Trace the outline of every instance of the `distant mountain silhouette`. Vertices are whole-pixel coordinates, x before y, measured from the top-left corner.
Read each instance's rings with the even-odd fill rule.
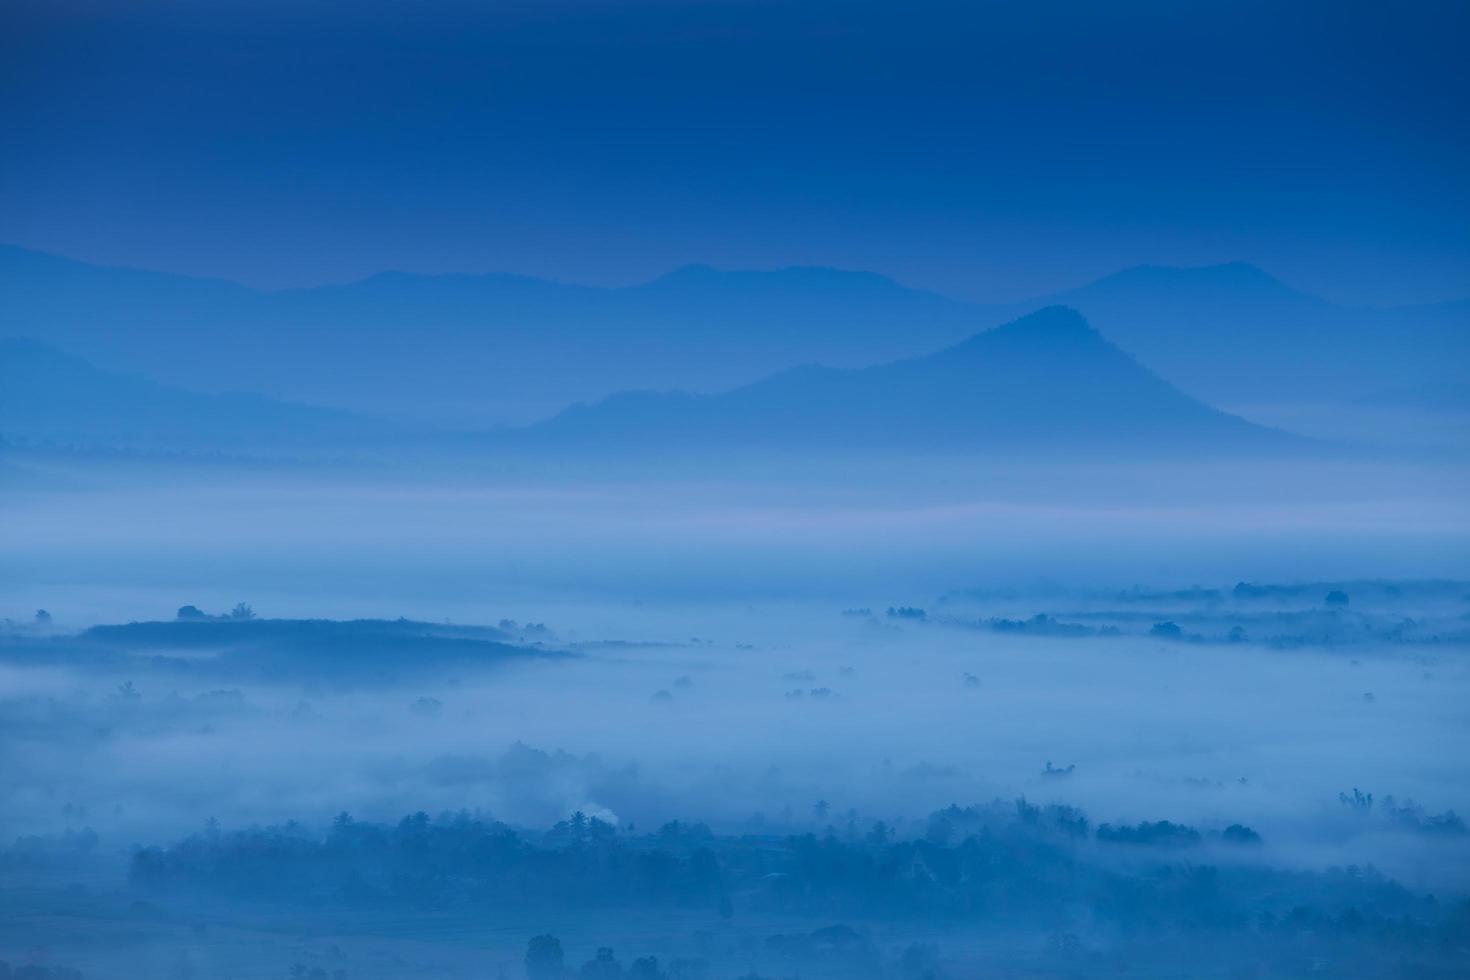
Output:
[[[1463,385],[1470,362],[1470,302],[1376,310],[1346,308],[1300,293],[1244,263],[1193,269],[1138,267],[1055,296],[1004,306],[977,306],[906,288],[875,274],[815,268],[730,273],[693,265],[645,284],[624,288],[595,288],[508,275],[421,275],[386,273],[343,285],[265,292],[222,281],[97,266],[0,245],[0,335],[24,335],[83,354],[98,365],[201,391],[253,390],[288,399],[458,427],[534,421],[573,403],[628,389],[725,390],[806,362],[854,368],[920,355],[1047,305],[1068,304],[1148,366],[1196,397],[1231,406],[1267,403],[1351,403],[1373,392],[1422,384]]]
[[[1136,267],[1036,303],[1062,303],[1080,309],[1099,330],[1186,391],[1219,404],[1351,403],[1370,393],[1392,387],[1464,385],[1470,378],[1470,301],[1378,309],[1345,308],[1295,290],[1245,262],[1197,268]],[[1015,306],[1017,313],[1038,304]]]
[[[770,272],[725,273],[694,265],[643,285],[614,290],[505,275],[418,275],[386,273],[345,285],[261,293],[231,283],[88,265],[12,247],[0,247],[0,334],[30,336],[85,355],[102,367],[142,374],[199,391],[250,390],[397,418],[479,426],[544,418],[572,403],[628,388],[671,386],[708,392],[748,382],[807,360],[854,367],[933,349],[991,325],[980,310],[931,294],[909,290],[877,275],[799,268]]]
[[[95,447],[172,448],[214,448],[265,444],[286,445],[361,438],[384,433],[380,423],[335,410],[285,403],[251,394],[200,394],[134,376],[103,371],[84,360],[28,339],[0,339],[0,438]]]
[[[576,406],[547,421],[504,438],[520,446],[700,450],[711,452],[745,448],[929,450],[1003,448],[1009,451],[1137,450],[1179,452],[1291,448],[1306,442],[1219,411],[1190,397],[1146,369],[1101,336],[1074,309],[1050,307],[932,354],[862,369],[800,367],[718,395],[639,392],[617,394],[595,404]]]
[[[1470,414],[1470,383],[1421,385],[1375,392],[1359,400],[1357,404],[1365,407],[1463,415]]]

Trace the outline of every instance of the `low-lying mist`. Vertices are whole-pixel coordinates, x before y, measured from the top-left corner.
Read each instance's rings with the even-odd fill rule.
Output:
[[[1014,588],[1050,584],[1079,588],[1224,581],[1442,577],[1470,578],[1470,477],[1461,465],[1318,458],[1298,461],[1051,462],[913,457],[741,458],[706,464],[637,461],[584,468],[519,465],[481,456],[430,452],[416,458],[279,461],[12,453],[5,471],[0,579],[15,615],[43,605],[76,624],[169,614],[183,601],[230,605],[244,595],[277,615],[445,618],[486,623],[508,614],[581,625],[584,605],[623,610],[635,603],[826,600],[845,604],[927,597],[961,587]]]
[[[1389,963],[1453,972],[1460,903],[1470,891],[1470,664],[1470,597],[1457,473],[1320,461],[1304,469],[1089,471],[954,469],[861,480],[779,479],[775,469],[716,480],[438,479],[432,469],[386,474],[366,463],[294,466],[31,459],[5,493],[5,624],[0,641],[0,863],[14,887],[0,931],[0,960],[26,963],[39,935],[53,964],[98,976],[400,976],[520,975],[531,937],[554,935],[570,972],[611,944],[620,962],[660,955],[654,976],[965,976],[977,971],[1170,973],[1200,943],[1225,967],[1294,976],[1307,961],[1371,975]]]

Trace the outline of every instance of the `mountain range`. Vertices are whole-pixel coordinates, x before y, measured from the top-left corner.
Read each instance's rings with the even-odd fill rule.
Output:
[[[788,450],[811,454],[865,450],[963,452],[1003,447],[1010,454],[1090,451],[1178,454],[1300,449],[1306,442],[1216,410],[1178,390],[1110,343],[1071,309],[1053,306],[934,353],[864,368],[796,367],[718,394],[630,391],[571,407],[540,423],[471,437],[469,445],[490,455],[715,455],[746,450]],[[393,425],[335,410],[284,402],[256,395],[204,394],[102,369],[34,341],[0,340],[0,436],[87,446],[196,449],[389,443],[402,437],[431,446],[447,435],[430,431],[408,433]],[[463,447],[464,437],[447,436]]]
[[[1159,378],[1092,328],[1076,310],[1054,305],[931,354],[855,370],[805,365],[720,394],[629,392],[571,409],[507,437],[512,445],[577,450],[713,452],[748,449],[930,451],[1005,449],[1007,455],[1077,451],[1177,453],[1303,449],[1308,442],[1209,407]]]
[[[1203,268],[1135,267],[1049,299],[1081,310],[1100,331],[1152,368],[1193,394],[1217,404],[1233,406],[1310,403],[1349,404],[1406,388],[1462,386],[1470,377],[1470,301],[1380,308],[1343,307],[1291,288],[1245,262]]]
[[[0,339],[0,437],[98,448],[211,449],[315,445],[381,437],[392,430],[380,422],[337,410],[284,402],[248,393],[202,394],[133,375],[101,370],[83,359],[28,339]]]
[[[381,274],[352,284],[263,292],[225,281],[92,265],[11,246],[0,247],[0,336],[26,336],[87,357],[99,366],[205,392],[246,390],[416,423],[465,428],[533,422],[572,404],[631,389],[681,389],[700,394],[735,388],[807,362],[847,370],[909,358],[961,342],[987,328],[1059,302],[1072,307],[1146,366],[1193,396],[1225,406],[1301,403],[1358,404],[1377,395],[1426,385],[1462,387],[1470,364],[1470,302],[1366,310],[1341,306],[1293,290],[1244,263],[1185,269],[1141,266],[1055,296],[1002,306],[975,305],[902,286],[875,274],[813,268],[731,273],[693,265],[642,285],[618,288],[589,287],[515,276]]]
[[[100,365],[203,391],[247,390],[422,423],[460,427],[534,421],[574,403],[624,389],[678,387],[707,392],[745,383],[807,360],[854,367],[936,348],[991,325],[963,304],[901,287],[881,277],[807,268],[768,273],[721,273],[691,266],[644,285],[620,289],[595,288],[506,275],[428,277],[389,272],[347,285],[259,293],[232,283],[94,266],[12,248],[0,248],[0,336],[26,336],[87,357]]]

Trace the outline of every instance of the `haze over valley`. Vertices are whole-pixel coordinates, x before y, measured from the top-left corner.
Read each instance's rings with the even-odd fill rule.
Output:
[[[622,3],[94,4],[60,0],[0,12],[0,980],[963,980],[975,977],[1450,978],[1470,974],[1470,297],[1463,14],[1441,5],[1058,5]]]

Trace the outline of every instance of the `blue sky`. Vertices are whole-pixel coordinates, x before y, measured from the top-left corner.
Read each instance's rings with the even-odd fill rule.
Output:
[[[0,240],[90,259],[285,286],[349,279],[387,268],[429,272],[501,270],[605,284],[642,280],[689,261],[740,267],[815,264],[865,268],[970,299],[1003,300],[1053,290],[1139,262],[1195,264],[1244,258],[1330,298],[1375,304],[1470,296],[1470,72],[1462,55],[1470,22],[1465,3],[1056,3],[1000,4],[765,2],[280,3],[11,1],[0,19]]]

